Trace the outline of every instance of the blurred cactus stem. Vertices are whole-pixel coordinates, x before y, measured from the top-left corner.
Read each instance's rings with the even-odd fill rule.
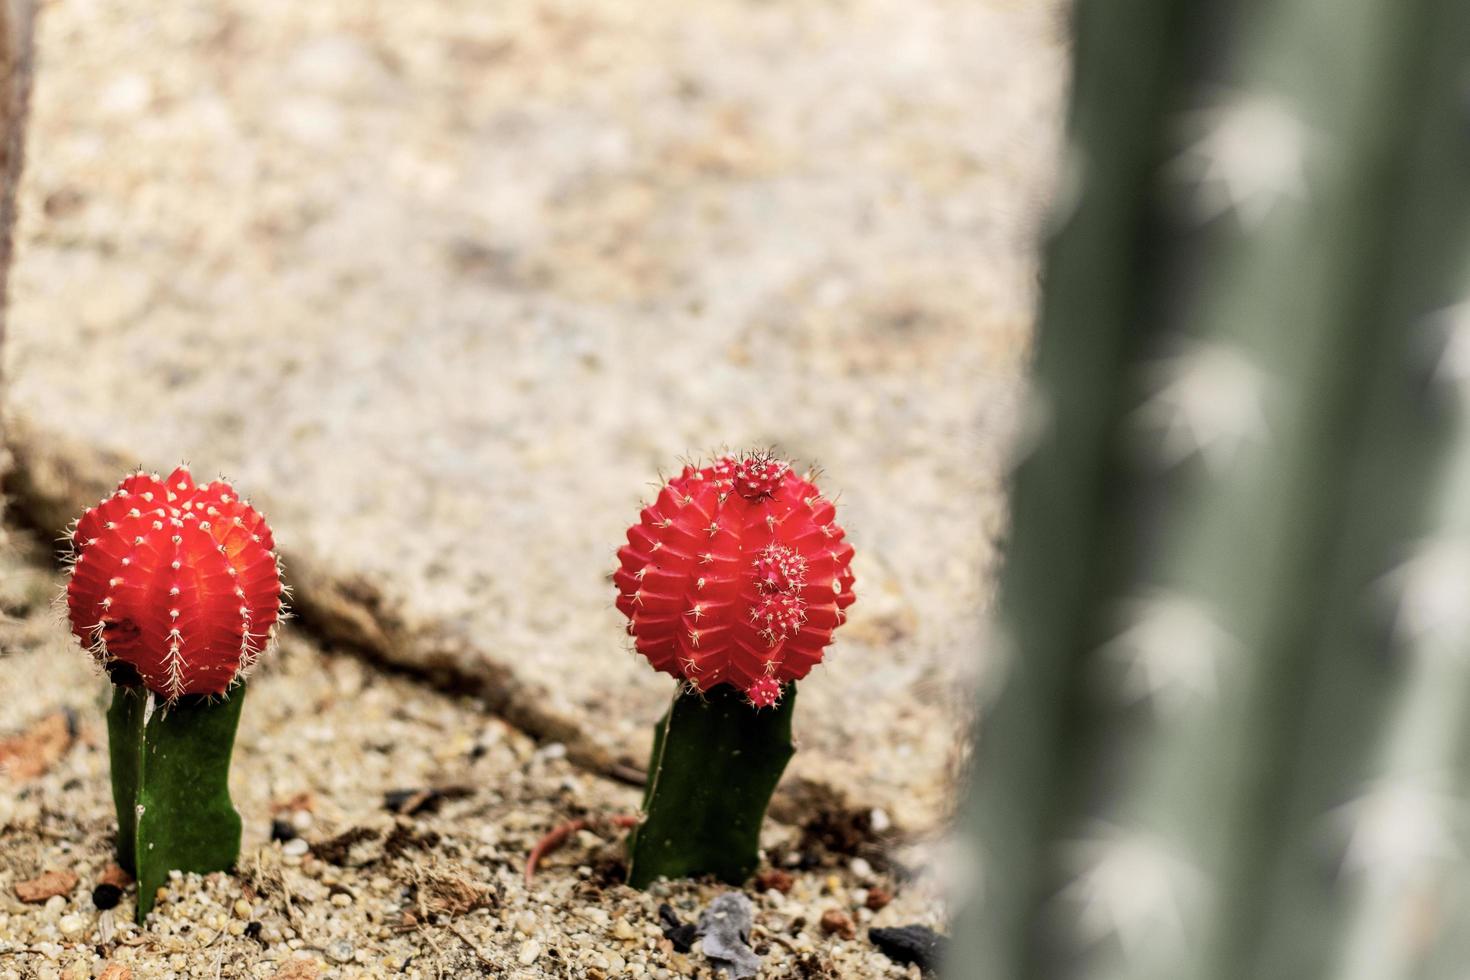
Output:
[[[172,870],[202,874],[233,869],[240,850],[242,821],[229,796],[228,776],[235,735],[245,694],[244,683],[237,684],[225,698],[189,695],[170,703],[149,703],[154,696],[140,684],[115,683],[108,721],[113,793],[118,817],[117,855],[119,864],[138,880],[137,923],[143,924],[154,904],[156,894]]]
[[[787,685],[775,707],[756,708],[737,688],[720,684],[703,693],[683,685],[655,730],[642,821],[629,836],[629,885],[642,889],[661,877],[672,879],[709,875],[734,886],[742,884],[755,872],[759,857],[759,835],[770,799],[794,751],[790,729],[796,694],[794,682]]]
[[[1068,143],[1050,234],[1033,376],[1035,417],[1014,482],[1012,531],[978,711],[961,848],[972,858],[947,975],[966,980],[1401,980],[1459,976],[1470,957],[1470,873],[1465,836],[1470,762],[1470,101],[1470,5],[1449,0],[1280,0],[1276,3],[1079,0]]]

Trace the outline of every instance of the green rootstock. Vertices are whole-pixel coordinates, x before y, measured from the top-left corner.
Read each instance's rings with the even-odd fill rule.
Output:
[[[722,684],[706,692],[681,691],[656,727],[643,810],[645,818],[629,837],[629,884],[642,889],[660,877],[675,878],[710,875],[730,884],[743,884],[758,864],[759,834],[770,798],[794,750],[790,731],[796,686],[788,683],[776,707],[756,709],[734,688]]]
[[[228,792],[229,765],[245,691],[243,684],[235,687],[224,701],[190,695],[147,713],[149,694],[142,686],[116,685],[108,717],[113,792],[118,818],[117,860],[138,882],[137,921],[142,925],[170,871],[206,873],[231,869],[239,854],[242,823]]]

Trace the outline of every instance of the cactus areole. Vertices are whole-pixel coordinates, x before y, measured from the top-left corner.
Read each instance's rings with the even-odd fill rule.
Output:
[[[804,678],[819,661],[853,600],[852,549],[835,519],[835,508],[811,481],[768,453],[724,457],[704,468],[688,466],[665,486],[628,531],[614,579],[636,649],[655,667],[705,692],[722,683],[741,691],[756,707],[774,706],[786,684]]]
[[[222,480],[198,485],[183,466],[164,478],[140,472],[125,478],[116,491],[81,516],[72,532],[73,563],[66,595],[71,630],[115,683],[108,719],[113,791],[119,826],[117,845],[119,863],[138,879],[137,920],[142,924],[170,870],[205,873],[231,868],[238,856],[241,823],[228,794],[228,770],[248,672],[271,644],[283,612],[280,570],[271,531],[263,517]]]
[[[812,482],[769,453],[727,456],[706,467],[688,466],[665,486],[628,532],[613,579],[635,648],[657,669],[680,680],[674,701],[656,728],[641,822],[629,838],[629,883],[642,888],[658,878],[708,875],[740,884],[756,869],[760,829],[770,798],[794,750],[790,732],[797,682],[819,663],[853,600],[852,548],[835,519],[835,509]]]

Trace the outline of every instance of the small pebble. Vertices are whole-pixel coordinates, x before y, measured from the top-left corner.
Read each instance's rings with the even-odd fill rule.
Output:
[[[860,879],[865,880],[870,879],[874,873],[871,864],[866,860],[860,857],[855,857],[850,864],[850,869],[854,876]]]
[[[236,918],[243,920],[250,920],[252,913],[252,904],[246,900],[242,898],[235,901],[233,905],[233,912]]]
[[[526,935],[530,935],[534,930],[537,923],[537,919],[534,913],[529,910],[524,910],[516,916],[514,924],[516,930]]]
[[[855,939],[856,932],[855,927],[850,917],[846,913],[836,909],[830,909],[821,914],[820,925],[823,932],[829,935],[838,935],[844,939]]]
[[[524,942],[520,948],[518,955],[518,962],[523,966],[529,966],[533,964],[539,956],[541,952],[541,946],[535,939]]]
[[[309,844],[303,839],[299,837],[295,837],[283,844],[282,851],[283,855],[299,857],[305,855],[309,850]]]
[[[74,938],[78,936],[85,930],[86,924],[82,916],[75,913],[71,913],[62,917],[59,922],[58,927],[63,935],[69,938]]]
[[[347,963],[352,961],[356,952],[352,944],[345,940],[337,940],[327,946],[326,953],[329,958],[338,963]]]
[[[759,890],[764,892],[773,890],[782,894],[790,893],[794,880],[791,873],[780,869],[764,869],[756,875],[756,883]]]
[[[104,911],[116,907],[120,900],[123,890],[115,884],[104,882],[96,886],[92,892],[92,900],[94,907],[100,911]]]
[[[272,841],[289,842],[298,836],[296,828],[287,820],[277,818],[272,820],[270,837]]]

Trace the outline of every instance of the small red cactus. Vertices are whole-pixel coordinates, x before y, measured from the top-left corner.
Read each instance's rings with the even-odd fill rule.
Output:
[[[834,519],[835,508],[808,479],[799,478],[786,463],[761,452],[725,457],[706,467],[686,466],[628,531],[614,580],[619,592],[617,607],[627,616],[636,647],[655,668],[706,690],[722,682],[740,689],[757,708],[775,705],[785,683],[805,677],[819,661],[853,599],[852,548]]]
[[[262,516],[221,480],[198,486],[183,466],[164,479],[140,472],[125,478],[117,490],[79,518],[72,536],[74,563],[66,601],[73,633],[106,667],[124,663],[137,671],[146,687],[170,701],[184,695],[221,695],[253,665],[272,639],[282,612],[280,573],[271,531]]]

